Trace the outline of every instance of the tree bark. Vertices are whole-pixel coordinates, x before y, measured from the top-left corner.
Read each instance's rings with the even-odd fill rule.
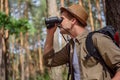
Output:
[[[61,6],[62,7],[64,7],[64,0],[60,0]]]
[[[6,75],[4,74],[6,74],[5,71],[5,62],[3,50],[3,44],[4,46],[3,42],[4,44],[3,31],[3,27],[0,31],[0,72],[1,70],[0,75],[0,80],[5,80]],[[4,11],[4,0],[0,0],[0,11]]]
[[[28,10],[29,4],[29,0],[24,1],[26,2],[26,5],[24,13],[25,18],[28,19]]]
[[[3,41],[2,34],[0,34],[0,80],[5,80],[5,68],[4,55],[3,57],[4,54],[2,50],[3,44],[2,45]]]
[[[26,33],[25,38],[25,45],[26,57],[26,61],[25,74],[25,80],[29,80],[30,74],[30,66],[32,59],[30,53],[29,48],[28,35],[30,34]]]
[[[79,1],[79,5],[83,6],[82,2],[84,1],[80,0]]]
[[[120,29],[120,1],[118,0],[105,0],[106,6],[106,23],[107,25],[111,25],[116,28],[119,29]]]
[[[106,7],[106,24],[109,25],[110,25],[117,29],[119,34],[119,39],[120,37],[120,0],[105,0],[106,5],[105,3]],[[119,41],[120,43],[120,40]]]
[[[4,11],[4,0],[0,0],[0,11]]]
[[[102,22],[101,14],[100,7],[100,2],[99,1],[101,0],[96,0],[96,5],[98,17],[98,21],[100,25],[100,29],[101,28],[103,27]]]
[[[5,41],[5,45],[6,49],[5,54],[5,59],[6,73],[6,80],[10,79],[9,78],[9,74],[10,60],[10,55],[8,49],[9,51],[9,39],[8,41],[9,35],[9,31],[8,30],[4,30],[5,35],[4,33],[5,39],[4,37]],[[8,0],[5,0],[5,4],[4,7],[6,15],[10,16],[9,15],[9,7],[8,3],[9,5]]]
[[[102,0],[102,2],[104,13],[104,17],[105,15],[106,16],[106,10],[105,5],[105,0]],[[105,19],[106,21],[106,18],[107,17],[105,17]]]
[[[5,0],[5,11],[6,15],[9,15],[9,5],[7,4],[9,4],[8,1],[9,0]]]
[[[43,58],[42,51],[41,47],[38,47],[38,52],[39,58],[39,62],[38,63],[40,64],[38,64],[41,75],[42,74],[44,73],[43,60],[42,56]],[[38,37],[38,42],[40,42],[40,34]]]
[[[22,54],[22,50],[21,48],[20,57],[20,61],[19,59],[20,63],[20,76],[21,80],[25,80],[24,77],[25,73],[24,68],[24,55]],[[23,47],[23,34],[24,33],[20,32],[20,41],[21,45],[20,43],[21,47]]]
[[[5,80],[5,66],[4,57],[3,54],[4,56],[3,51],[3,40],[4,40],[2,36],[3,34],[3,30],[1,28],[0,33],[0,72],[1,70],[0,75],[0,80]],[[2,13],[3,10],[4,5],[3,7],[4,4],[4,1],[2,0],[0,0],[0,10]]]
[[[10,57],[8,52],[9,46],[8,40],[9,36],[8,30],[4,30],[4,26],[3,25],[1,29],[2,39],[1,37],[2,41],[1,45],[2,43],[2,49],[1,47],[2,51],[2,65],[4,66],[3,71],[6,71],[4,72],[3,73],[3,77],[5,77],[5,80],[8,80],[9,72],[8,68],[9,70],[9,59]],[[0,8],[1,11],[6,13],[7,16],[9,13],[8,9],[9,10],[8,4],[8,0],[0,0],[0,4],[1,8],[0,6],[1,10]],[[4,80],[4,79],[3,78],[3,80]]]
[[[58,16],[57,5],[56,0],[47,0],[48,4],[48,16]],[[62,73],[61,68],[62,68],[60,65],[59,67],[55,67],[51,69],[50,77],[51,75],[51,80],[59,80],[57,79],[62,80],[63,80],[62,77]],[[60,49],[59,40],[59,33],[57,29],[54,36],[54,47],[55,51],[58,51]]]
[[[70,4],[70,0],[66,0],[68,7]]]
[[[92,14],[92,12],[91,8],[92,10],[91,6],[91,2],[92,1],[88,0],[89,8],[89,12],[90,20],[91,30],[94,31],[94,26]]]

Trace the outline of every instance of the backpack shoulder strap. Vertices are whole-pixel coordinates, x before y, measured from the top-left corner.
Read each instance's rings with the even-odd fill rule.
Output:
[[[92,37],[94,34],[95,33],[101,33],[99,31],[95,31],[90,33],[89,33],[86,39],[86,48],[88,52],[88,53],[85,58],[86,59],[90,59],[88,58],[93,57],[98,61],[99,61],[101,65],[102,65],[104,70],[106,71],[106,70],[110,73],[111,77],[113,77],[115,73],[114,70],[111,69],[105,62],[98,50],[95,46],[93,42]]]
[[[86,40],[86,48],[88,52],[87,56],[85,58],[87,59],[93,55],[96,50],[96,49],[93,44],[92,37],[94,33],[99,32],[97,31],[93,31],[95,32],[90,32],[87,37]]]

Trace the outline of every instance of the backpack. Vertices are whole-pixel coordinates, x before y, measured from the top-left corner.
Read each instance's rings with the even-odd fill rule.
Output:
[[[116,40],[114,36],[115,36],[116,32],[115,28],[114,28],[111,26],[107,26],[97,31],[90,32],[87,37],[86,40],[86,48],[88,52],[88,53],[85,58],[86,59],[90,58],[91,56],[100,62],[100,63],[103,67],[103,68],[105,71],[106,73],[106,70],[109,72],[111,77],[113,77],[115,74],[115,70],[112,69],[107,65],[102,57],[97,49],[94,45],[92,39],[92,35],[93,37],[94,33],[101,33],[106,35],[110,37],[117,46],[119,47],[119,45]]]

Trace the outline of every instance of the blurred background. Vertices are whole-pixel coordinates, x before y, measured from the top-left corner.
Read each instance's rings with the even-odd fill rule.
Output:
[[[120,7],[119,5],[120,1],[118,0],[68,0],[0,0],[0,80],[66,80],[67,77],[68,67],[67,65],[63,65],[58,67],[52,68],[48,68],[43,65],[43,61],[42,57],[43,55],[43,51],[46,35],[46,31],[45,18],[47,18],[51,16],[60,16],[60,12],[59,8],[63,6],[67,7],[68,6],[74,3],[80,4],[80,5],[85,7],[89,15],[88,24],[86,28],[91,31],[97,30],[107,25],[111,25],[119,30],[120,19],[119,15],[120,15],[119,9]],[[59,32],[59,28],[55,34],[55,38],[54,47],[57,51],[59,50],[66,44],[64,40]],[[65,36],[67,39],[66,35]]]

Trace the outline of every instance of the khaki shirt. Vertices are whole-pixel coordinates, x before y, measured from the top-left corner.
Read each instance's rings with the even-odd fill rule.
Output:
[[[88,32],[86,31],[76,37],[77,40],[76,41],[77,46],[76,44],[77,51],[75,52],[77,52],[80,68],[80,73],[81,71],[80,77],[81,75],[81,80],[111,80],[109,73],[104,71],[102,65],[92,57],[90,57],[87,61],[85,58],[88,53],[86,49],[85,42],[86,38],[88,34]],[[95,33],[92,38],[93,40],[94,45],[96,46],[101,54],[107,65],[111,68],[116,68],[118,72],[119,69],[120,71],[120,50],[113,42],[110,38],[110,37],[103,34],[97,33]],[[71,64],[72,63],[71,60],[72,62],[71,58],[73,58],[69,55],[71,51],[70,48],[71,42],[69,43],[58,52],[56,52],[55,54],[54,49],[50,51],[50,52],[46,54],[48,55],[44,55],[44,64],[49,67],[53,67],[65,64],[69,62],[69,60]]]

